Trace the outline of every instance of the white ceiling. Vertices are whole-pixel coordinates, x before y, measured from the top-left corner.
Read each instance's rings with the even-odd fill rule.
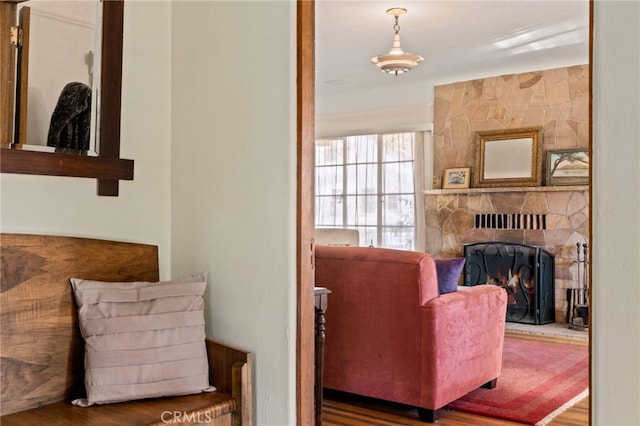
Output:
[[[433,103],[433,86],[441,84],[499,75],[539,70],[588,63],[589,39],[589,0],[552,1],[532,0],[485,1],[371,0],[366,1],[316,0],[316,110],[319,115],[387,108],[397,106]],[[409,11],[399,18],[402,50],[423,55],[424,61],[410,72],[397,77],[385,74],[368,62],[371,57],[391,50],[394,19],[385,12],[392,7],[404,7]]]

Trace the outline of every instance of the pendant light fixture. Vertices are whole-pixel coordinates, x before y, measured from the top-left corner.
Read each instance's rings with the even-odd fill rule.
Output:
[[[399,33],[400,29],[398,21],[399,16],[404,14],[408,11],[403,8],[391,8],[385,12],[395,18],[393,43],[392,48],[388,53],[375,56],[369,60],[381,70],[386,73],[394,75],[398,75],[406,73],[423,61],[423,57],[414,53],[404,52],[400,46],[400,42]]]

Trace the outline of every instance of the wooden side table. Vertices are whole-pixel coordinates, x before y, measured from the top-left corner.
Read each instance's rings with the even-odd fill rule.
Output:
[[[321,426],[322,424],[323,374],[324,351],[325,335],[325,313],[328,301],[328,295],[332,292],[324,287],[314,287],[315,303],[315,393],[314,397],[315,401],[315,426]]]

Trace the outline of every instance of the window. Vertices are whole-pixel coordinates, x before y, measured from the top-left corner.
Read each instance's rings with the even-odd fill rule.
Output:
[[[362,135],[339,138],[316,140],[316,177],[315,218],[316,228],[354,228],[360,231],[360,244],[399,249],[414,250],[416,243],[416,160],[417,134],[412,132],[403,133]]]

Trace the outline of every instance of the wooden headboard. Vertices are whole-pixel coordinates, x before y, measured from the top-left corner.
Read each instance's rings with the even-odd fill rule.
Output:
[[[0,234],[1,275],[0,288],[0,301],[1,411],[3,415],[77,397],[83,394],[84,344],[79,331],[76,307],[69,280],[73,277],[105,281],[159,281],[158,253],[157,246],[72,237],[12,234]]]

